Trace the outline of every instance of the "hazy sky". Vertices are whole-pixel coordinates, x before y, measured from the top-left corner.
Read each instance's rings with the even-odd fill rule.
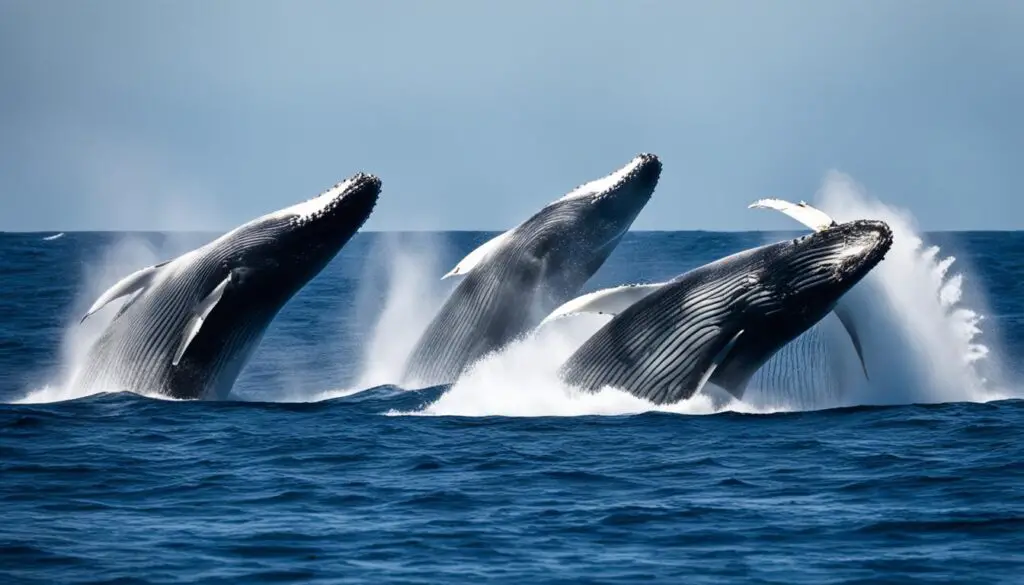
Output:
[[[766,196],[811,200],[829,169],[845,171],[886,202],[909,208],[927,229],[1024,229],[1024,197],[1017,174],[1024,169],[1024,1],[911,0],[694,2],[621,0],[280,2],[260,1],[98,1],[0,0],[0,230],[225,228],[308,197],[359,170],[381,175],[385,189],[368,229],[505,229],[577,185],[617,169],[640,151],[655,152],[665,163],[658,191],[633,226],[638,229],[791,229],[796,225],[780,216],[745,209],[748,202]]]

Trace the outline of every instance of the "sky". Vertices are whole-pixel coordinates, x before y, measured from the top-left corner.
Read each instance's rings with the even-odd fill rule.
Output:
[[[604,0],[429,1],[107,0],[0,0],[0,231],[128,229],[222,230],[314,195],[358,171],[375,173],[384,181],[381,197],[367,230],[507,229],[576,186],[614,171],[642,151],[658,154],[664,165],[657,192],[633,226],[645,230],[794,230],[791,220],[745,207],[762,196],[812,200],[830,169],[847,173],[882,201],[910,210],[925,230],[1024,229],[1024,198],[1017,174],[1024,170],[1024,2],[1013,0],[648,1]]]

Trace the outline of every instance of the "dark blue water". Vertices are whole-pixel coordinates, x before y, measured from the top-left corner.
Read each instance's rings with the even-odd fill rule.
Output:
[[[132,235],[74,233],[50,242],[38,234],[0,234],[0,483],[0,583],[247,583],[274,582],[360,583],[631,583],[638,582],[731,583],[1024,582],[1024,401],[1013,399],[899,405],[899,388],[891,404],[768,414],[717,413],[700,416],[660,412],[575,416],[510,416],[410,416],[445,398],[445,387],[408,392],[385,385],[360,392],[328,392],[357,386],[379,317],[393,291],[383,267],[394,237],[361,233],[329,268],[286,306],[236,386],[234,402],[170,402],[128,394],[86,396],[57,401],[39,389],[57,379],[73,351],[73,325],[104,282],[204,241],[206,236]],[[931,235],[965,272],[965,299],[985,315],[983,341],[1000,360],[1001,384],[1015,388],[1017,356],[1024,354],[1024,233],[960,233]],[[662,278],[776,236],[758,233],[631,233],[587,288]],[[437,277],[490,233],[404,235],[413,248],[440,245]],[[31,394],[36,404],[9,404]]]

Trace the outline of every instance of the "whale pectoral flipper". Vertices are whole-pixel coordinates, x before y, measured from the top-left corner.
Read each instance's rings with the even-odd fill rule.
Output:
[[[449,272],[442,276],[442,280],[452,276],[461,276],[466,274],[480,264],[495,251],[501,248],[514,229],[502,233],[489,240],[472,251],[465,257]]]
[[[738,341],[745,331],[725,323],[711,321],[696,313],[692,313],[674,326],[673,330],[651,345],[641,346],[623,342],[635,332],[621,320],[623,315],[618,316],[594,336],[562,366],[562,374],[567,383],[592,391],[611,386],[656,404],[670,404],[689,399],[703,388],[709,380],[717,384],[714,374],[733,365],[729,360]],[[689,348],[683,353],[664,359],[673,353],[672,348]]]
[[[557,308],[542,321],[540,326],[554,320],[573,315],[587,313],[616,315],[635,303],[662,287],[668,283],[652,283],[650,284],[632,284],[595,291],[578,297],[565,303]]]
[[[81,324],[87,318],[98,311],[111,302],[121,297],[139,292],[151,283],[160,268],[169,262],[164,262],[138,270],[125,277],[110,287],[92,304],[80,321]]]
[[[700,392],[707,383],[718,368],[724,363],[730,352],[744,331],[741,329],[719,350],[712,360],[709,366],[698,382],[693,394]],[[744,388],[732,387],[722,387],[738,398],[742,395]],[[736,396],[738,392],[740,396]],[[745,387],[745,382],[742,386]]]
[[[802,201],[798,204],[779,199],[769,199],[757,200],[750,204],[747,208],[764,208],[775,209],[789,216],[804,225],[815,231],[820,231],[832,226],[837,225],[834,219],[824,212]]]
[[[224,293],[231,281],[231,272],[229,275],[214,288],[212,292],[200,302],[194,310],[192,316],[186,325],[182,341],[172,360],[172,365],[177,366],[192,340],[196,337],[205,321],[214,308],[222,297]]]
[[[690,332],[677,339],[678,346],[694,347],[694,351],[678,360],[664,364],[653,376],[648,376],[645,381],[631,380],[622,385],[611,384],[636,396],[657,404],[668,404],[686,400],[697,394],[725,363],[737,341],[743,333],[742,329],[730,337],[724,337],[721,327],[691,322],[690,326],[682,328]],[[660,354],[660,348],[651,352]]]
[[[855,326],[855,320],[852,315],[848,306],[844,304],[839,304],[832,310],[843,325],[850,337],[852,343],[859,359],[866,379],[870,379],[865,362],[861,343],[858,331]]]

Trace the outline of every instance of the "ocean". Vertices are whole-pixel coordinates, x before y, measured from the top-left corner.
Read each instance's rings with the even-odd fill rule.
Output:
[[[403,358],[453,283],[438,278],[492,232],[361,233],[278,316],[226,402],[176,401],[129,393],[82,395],[60,385],[104,322],[77,322],[97,295],[123,275],[206,242],[215,234],[93,233],[0,233],[0,582],[7,583],[781,583],[1024,583],[1024,412],[1017,356],[1024,355],[1024,232],[917,233],[911,220],[878,204],[846,212],[895,218],[897,244],[860,292],[864,310],[877,312],[865,340],[874,375],[829,389],[788,387],[765,378],[741,403],[703,395],[670,407],[657,407],[613,390],[584,396],[556,382],[554,369],[603,319],[591,316],[544,331],[486,358],[450,388],[404,389],[393,386]],[[631,232],[585,289],[662,280],[726,254],[800,233]]]

